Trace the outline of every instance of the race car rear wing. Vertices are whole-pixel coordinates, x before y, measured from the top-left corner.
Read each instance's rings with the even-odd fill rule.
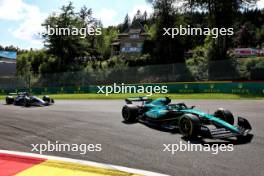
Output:
[[[28,97],[29,93],[27,92],[18,92],[14,93],[16,92],[10,92],[12,93],[7,94],[11,96],[22,95],[27,95]]]
[[[134,102],[145,102],[153,100],[147,97],[136,97],[134,98],[129,98],[125,99],[126,104],[132,104]]]

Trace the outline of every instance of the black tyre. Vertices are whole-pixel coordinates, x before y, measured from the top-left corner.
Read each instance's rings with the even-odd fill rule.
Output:
[[[200,120],[197,116],[190,114],[185,114],[180,118],[179,123],[179,130],[182,135],[187,138],[193,138],[198,136],[201,128],[201,124]]]
[[[139,114],[139,110],[138,106],[132,105],[125,105],[124,107],[123,105],[122,112],[122,117],[123,117],[125,122],[135,122],[137,117]]]
[[[9,105],[14,103],[14,97],[12,96],[7,96],[6,99],[6,104]]]
[[[51,98],[48,96],[44,96],[43,99],[43,101],[50,103],[51,103]]]
[[[26,107],[30,107],[30,99],[26,97],[27,98],[24,98],[23,106]]]
[[[234,125],[234,117],[232,113],[228,110],[226,110],[221,108],[217,110],[214,114],[214,116],[219,118],[224,121],[232,125]]]

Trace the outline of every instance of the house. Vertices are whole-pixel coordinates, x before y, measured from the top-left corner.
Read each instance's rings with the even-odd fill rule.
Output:
[[[130,27],[123,33],[121,33],[119,34],[117,39],[113,41],[113,42],[111,45],[111,55],[130,54],[139,54],[142,52],[143,46],[144,41],[149,38],[150,35],[148,34],[142,25],[138,22],[135,23],[137,24],[134,24]]]

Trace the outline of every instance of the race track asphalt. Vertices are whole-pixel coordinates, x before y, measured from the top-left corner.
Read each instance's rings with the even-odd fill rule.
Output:
[[[259,176],[264,175],[264,100],[190,100],[184,101],[189,105],[195,105],[200,109],[212,113],[219,107],[224,107],[232,110],[233,114],[245,117],[249,120],[253,128],[253,138],[250,143],[244,144],[234,145],[234,151],[228,152],[219,152],[216,156],[209,152],[177,152],[173,155],[169,152],[163,152],[164,148],[163,144],[178,144],[181,142],[188,143],[182,139],[180,134],[167,132],[151,128],[139,123],[130,125],[122,123],[121,110],[124,101],[118,100],[99,100],[65,101],[57,101],[54,106],[39,108],[35,107],[31,108],[18,107],[6,105],[5,106],[3,100],[0,105],[0,150],[7,150],[27,152],[31,152],[31,144],[45,144],[49,141],[53,142],[58,141],[65,144],[102,144],[102,152],[90,152],[85,155],[81,155],[77,152],[46,152],[45,155],[51,155],[98,162],[146,170],[172,175],[191,176],[189,175],[202,176],[221,175],[244,176],[248,175],[253,176]],[[221,144],[222,141],[205,140],[205,143],[214,144]],[[198,144],[201,141],[191,141]]]

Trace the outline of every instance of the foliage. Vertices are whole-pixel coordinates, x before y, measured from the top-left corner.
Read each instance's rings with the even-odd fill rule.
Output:
[[[142,14],[143,13],[139,10],[138,10],[133,19],[132,24],[133,26],[133,24],[138,22],[142,24],[144,26],[147,22],[148,15],[146,11]]]
[[[254,80],[263,80],[264,66],[264,57],[259,57],[261,58],[244,58],[242,62],[241,61],[239,65],[241,77],[245,78],[243,79]]]
[[[175,26],[176,21],[175,10],[173,5],[174,1],[175,0],[157,0],[153,3],[155,15],[154,13],[154,15],[156,20],[156,35],[154,40],[155,44],[155,46],[153,52],[153,56],[157,61],[159,63],[162,63],[183,62],[184,60],[183,55],[184,57],[184,53],[183,44],[181,38],[177,36],[174,38],[168,35],[164,36],[164,28],[170,28]]]
[[[12,45],[8,46],[5,47],[0,45],[0,50],[3,51],[14,51],[18,53],[18,54],[22,54],[27,52],[27,50],[24,50],[19,48]]]
[[[48,53],[58,57],[59,59],[57,71],[60,72],[66,71],[70,69],[69,66],[74,63],[74,59],[78,57],[82,57],[89,56],[92,51],[94,44],[94,36],[87,35],[87,37],[83,38],[78,35],[49,35],[45,34],[44,37],[45,41],[45,45],[48,49]],[[74,10],[73,4],[71,2],[67,5],[62,7],[59,15],[53,14],[47,18],[43,24],[48,31],[48,27],[57,28],[71,28],[69,29],[75,28],[79,29],[88,27],[86,25],[91,25],[96,28],[95,22],[91,16],[92,14],[91,10],[83,7],[80,12],[76,14]]]
[[[244,8],[245,8],[245,5],[252,5],[256,4],[257,0],[225,0],[221,1],[201,0],[188,0],[188,7],[196,9],[202,8],[208,11],[208,18],[209,26],[211,27],[226,28],[230,28],[235,21],[236,14],[238,13],[239,9]],[[230,37],[226,36],[219,36],[212,44],[211,52],[212,52],[214,56],[209,59],[213,59],[222,60],[227,58],[227,51],[230,46]]]
[[[247,79],[258,79],[255,75],[260,74],[263,67],[261,59],[243,62],[237,60],[227,52],[232,48],[241,47],[264,47],[264,10],[246,8],[245,3],[246,1],[250,4],[255,4],[254,0],[226,0],[222,1],[202,0],[186,0],[185,9],[180,9],[174,6],[181,0],[148,0],[153,4],[154,14],[148,14],[139,10],[131,21],[127,14],[123,23],[117,26],[110,26],[103,29],[101,23],[93,17],[93,10],[85,6],[80,11],[76,11],[72,3],[63,6],[58,14],[51,14],[42,25],[60,28],[75,27],[79,29],[87,26],[102,27],[102,35],[81,37],[82,36],[73,36],[45,35],[45,49],[41,50],[33,50],[25,51],[13,46],[7,47],[0,47],[0,50],[14,51],[18,51],[17,66],[17,74],[27,77],[31,75],[38,77],[46,75],[50,73],[73,72],[81,72],[93,79],[97,79],[102,80],[113,76],[113,79],[122,76],[123,71],[129,69],[138,71],[142,73],[153,74],[152,70],[144,70],[142,66],[164,64],[178,63],[185,69],[177,69],[185,73],[175,73],[174,77],[178,79],[179,74],[190,74],[195,80],[222,79],[242,78]],[[122,55],[111,57],[111,44],[116,41],[119,33],[124,32],[130,27],[140,22],[151,36],[143,43],[143,51],[141,54],[128,56]],[[180,27],[179,25],[186,26],[191,24],[191,27],[223,27],[227,28],[232,27],[236,33],[233,37],[220,36],[217,40],[207,36],[176,36],[172,40],[171,36],[164,36],[164,28]],[[193,54],[191,58],[186,59],[184,54],[190,50]],[[166,72],[166,70],[158,70],[162,72]]]
[[[111,44],[117,37],[118,33],[118,29],[115,27],[110,27],[112,26],[102,30],[102,35],[97,37],[96,42],[96,47],[98,51],[103,57],[105,59],[106,59],[110,58],[111,54]]]
[[[130,26],[131,25],[131,21],[129,15],[127,14],[124,20],[123,24],[121,24],[119,28],[121,28],[118,30],[122,33],[126,31]]]
[[[19,57],[18,57],[16,62],[17,68],[16,67],[17,73],[17,75],[21,76],[25,75],[29,75],[31,72],[31,63],[30,63],[28,58],[28,54],[21,54],[23,55],[19,55]]]
[[[186,65],[189,70],[196,81],[197,80],[207,80],[208,78],[208,64],[209,64],[208,60],[206,56],[207,52],[205,47],[198,47],[193,51],[193,55],[190,59],[186,60]]]
[[[149,65],[147,64],[151,63],[151,55],[149,54],[145,54],[139,57],[134,56],[133,58],[133,56],[131,57],[127,60],[128,66],[132,67],[135,66]]]
[[[253,25],[249,23],[247,23],[243,25],[237,33],[236,36],[237,36],[235,40],[236,46],[243,48],[251,47],[256,45],[256,36],[255,34]]]

